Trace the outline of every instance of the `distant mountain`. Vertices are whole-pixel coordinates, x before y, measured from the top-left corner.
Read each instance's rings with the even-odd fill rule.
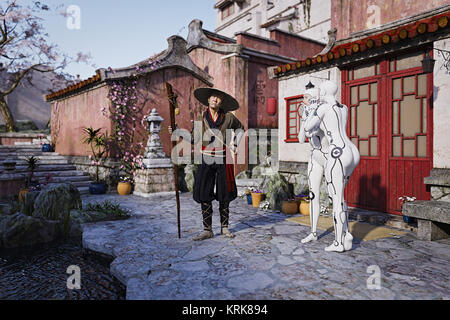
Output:
[[[51,104],[45,101],[44,96],[56,87],[61,88],[70,84],[71,82],[62,76],[52,72],[45,73],[33,72],[30,75],[31,82],[24,78],[12,94],[8,95],[6,99],[9,107],[13,115],[15,120],[31,120],[41,129],[46,127],[50,118],[51,110]],[[12,76],[4,72],[0,74],[0,81],[3,85]],[[5,123],[3,118],[0,113],[0,125]]]

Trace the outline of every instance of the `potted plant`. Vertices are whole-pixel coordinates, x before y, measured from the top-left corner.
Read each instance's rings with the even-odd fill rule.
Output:
[[[291,199],[289,199],[282,202],[282,206],[281,211],[286,214],[294,214],[298,213],[299,209],[299,207],[296,200],[293,198]]]
[[[416,200],[416,197],[412,197],[406,196],[405,195],[397,199],[401,201],[401,205],[402,207],[405,202],[412,202]],[[406,223],[413,223],[415,222],[415,218],[403,215],[403,221]]]
[[[295,195],[295,200],[298,204],[300,206],[302,200],[307,199],[308,197],[308,191],[305,191],[297,195]]]
[[[88,156],[91,160],[91,165],[95,165],[95,178],[94,182],[89,184],[89,190],[90,194],[102,194],[106,193],[106,184],[99,180],[99,167],[102,161],[103,157],[105,153],[106,145],[106,136],[100,133],[101,128],[97,129],[94,129],[91,127],[87,128],[84,128],[85,136],[83,143],[89,145],[91,149],[92,155]]]
[[[117,190],[119,195],[129,195],[131,192],[132,188],[131,181],[131,177],[127,176],[121,176],[118,183]]]
[[[247,202],[250,206],[252,203],[252,196],[251,191],[247,188],[246,187],[245,193],[247,201]]]
[[[300,202],[299,208],[299,212],[303,215],[310,215],[310,201],[309,197],[304,197]]]
[[[29,156],[31,157],[26,158],[27,167],[29,171],[28,176],[25,182],[25,188],[20,189],[18,197],[20,202],[21,201],[22,201],[26,193],[30,192],[33,187],[33,192],[38,187],[39,183],[39,181],[33,180],[34,174],[35,171],[38,165],[39,159],[34,156]]]
[[[253,190],[251,193],[252,203],[253,207],[258,208],[261,201],[262,201],[263,195],[263,191],[259,190]]]
[[[39,135],[38,138],[45,141],[41,142],[41,151],[44,152],[52,152],[54,151],[52,147],[52,145],[48,140],[45,135]]]

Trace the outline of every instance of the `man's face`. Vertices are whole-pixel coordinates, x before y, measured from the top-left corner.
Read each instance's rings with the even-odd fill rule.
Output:
[[[209,106],[211,108],[216,110],[219,109],[220,106],[222,102],[222,98],[216,95],[211,95],[208,100]]]

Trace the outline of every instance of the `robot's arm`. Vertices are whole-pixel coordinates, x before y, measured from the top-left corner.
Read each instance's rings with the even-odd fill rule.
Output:
[[[305,127],[306,115],[306,107],[303,107],[300,116],[301,116],[300,125],[300,129],[298,135],[299,144],[300,143],[304,143],[306,139],[306,133],[304,127]]]
[[[309,115],[306,119],[305,122],[304,130],[308,132],[311,132],[316,130],[319,126],[322,119],[321,113],[320,106],[316,106],[311,108]]]

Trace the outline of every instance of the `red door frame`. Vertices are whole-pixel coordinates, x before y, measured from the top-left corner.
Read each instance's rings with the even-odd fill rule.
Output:
[[[362,161],[379,160],[381,167],[381,179],[380,184],[386,191],[386,199],[381,199],[381,203],[378,208],[358,205],[357,206],[362,208],[379,210],[395,214],[401,214],[400,211],[389,208],[389,201],[394,187],[389,185],[389,162],[397,160],[401,161],[406,159],[402,157],[392,157],[392,138],[391,140],[392,116],[391,108],[392,104],[392,79],[407,76],[421,74],[423,69],[419,67],[393,72],[389,72],[389,60],[395,57],[391,55],[380,60],[364,61],[379,63],[380,69],[377,75],[355,80],[348,80],[348,74],[353,66],[349,68],[341,70],[341,81],[342,85],[341,92],[343,104],[350,106],[350,91],[352,86],[376,82],[378,83],[377,108],[378,131],[377,157],[363,156],[362,155],[360,165]],[[406,160],[429,161],[431,170],[433,163],[433,78],[433,73],[427,74],[427,158],[408,158]],[[410,52],[424,51],[427,50],[433,59],[433,49],[429,47],[427,48],[417,48],[394,55],[396,56],[406,54]],[[348,195],[349,190],[346,187],[346,198],[351,199],[356,195]],[[347,128],[347,133],[350,138],[350,121],[348,121]],[[428,199],[426,195],[424,200],[430,200],[428,191]],[[353,190],[353,192],[363,192],[360,190]],[[349,200],[349,205],[356,205],[353,203]],[[349,117],[352,115],[349,109]],[[425,188],[424,184],[421,188]]]

